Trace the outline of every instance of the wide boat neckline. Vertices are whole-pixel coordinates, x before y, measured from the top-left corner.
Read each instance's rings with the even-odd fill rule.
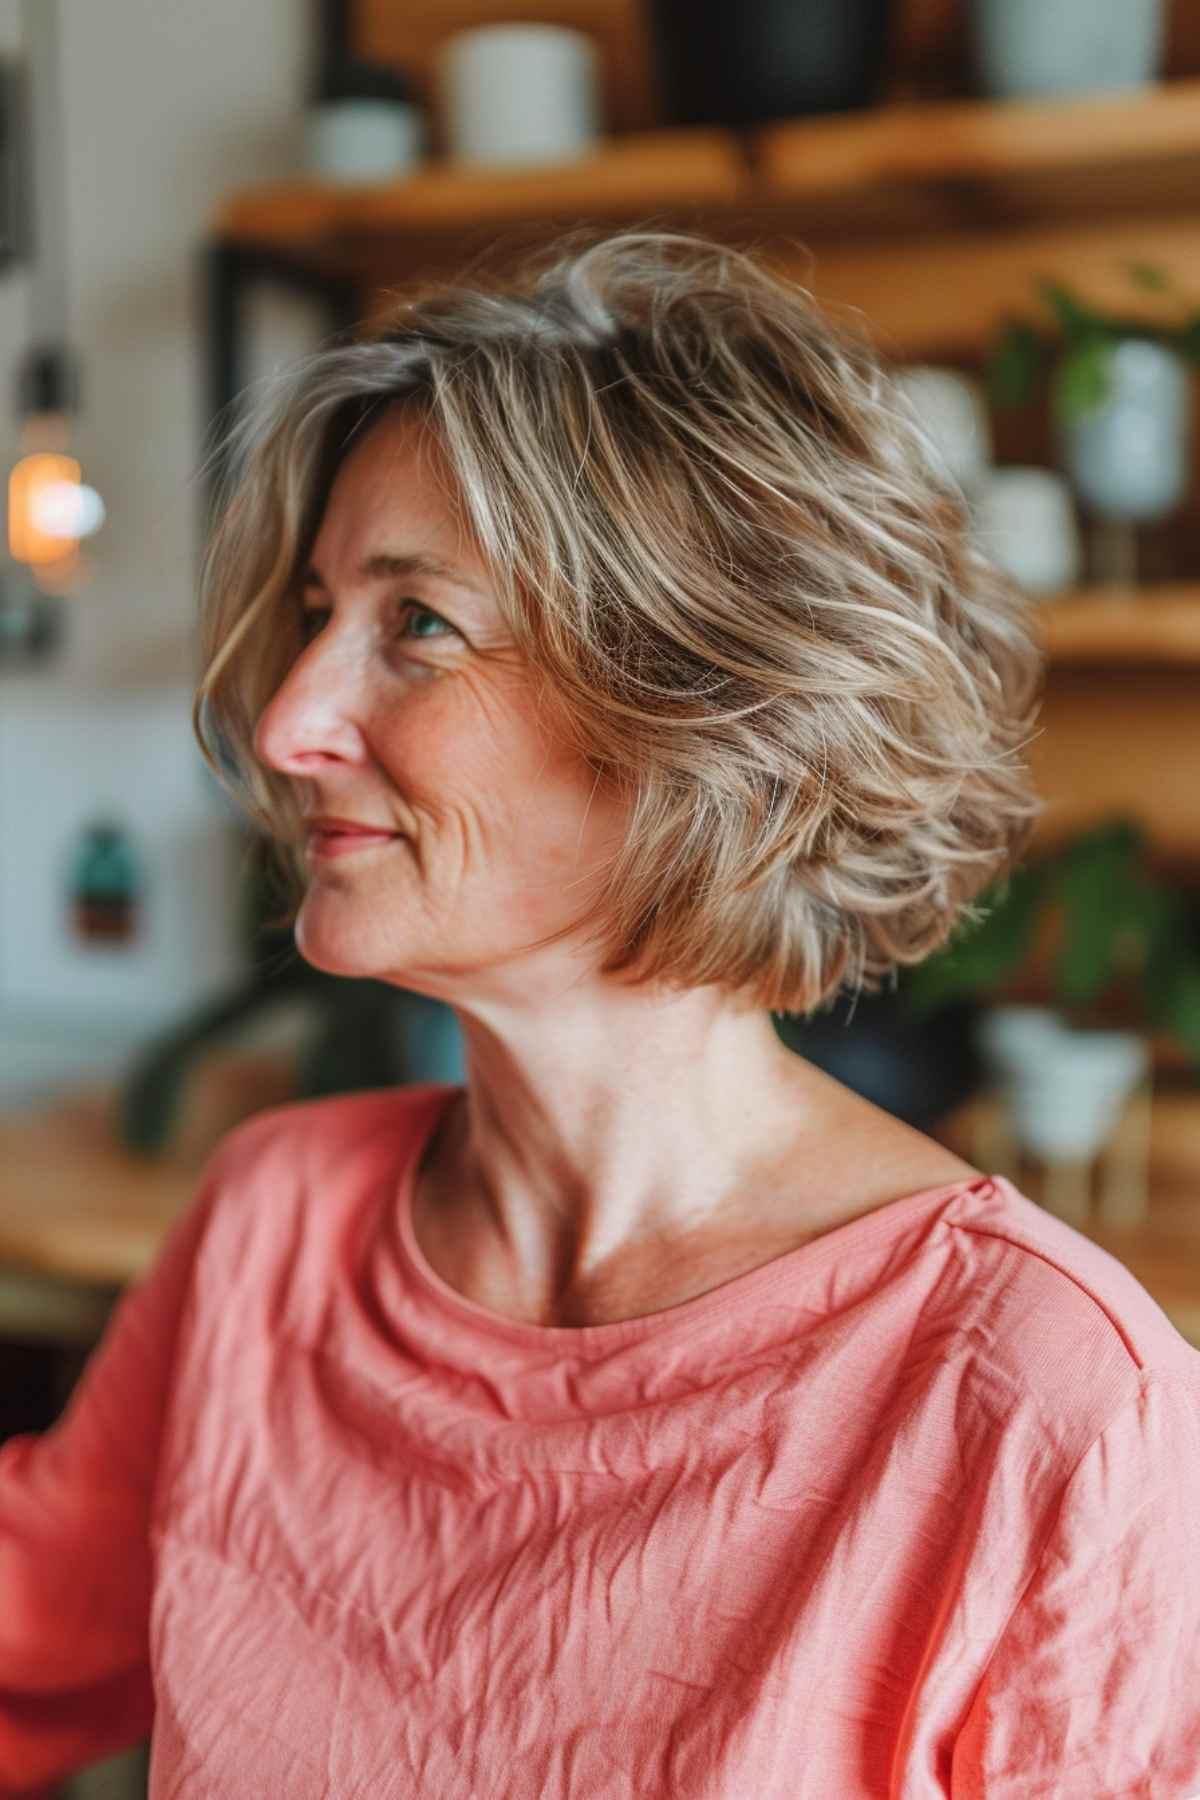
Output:
[[[686,1331],[716,1315],[749,1304],[784,1283],[819,1278],[831,1265],[849,1259],[878,1238],[893,1234],[962,1193],[991,1190],[1005,1181],[1003,1176],[980,1174],[928,1187],[888,1201],[700,1294],[663,1309],[626,1319],[582,1326],[543,1326],[500,1315],[459,1293],[432,1268],[416,1240],[412,1211],[416,1169],[444,1113],[463,1089],[459,1084],[436,1088],[418,1127],[408,1140],[396,1182],[394,1216],[399,1244],[411,1272],[430,1295],[465,1326],[491,1337],[532,1346],[590,1349],[627,1343],[638,1338]]]

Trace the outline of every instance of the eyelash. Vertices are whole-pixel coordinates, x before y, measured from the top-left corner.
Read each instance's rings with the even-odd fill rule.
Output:
[[[327,619],[332,609],[321,607],[307,607],[302,605],[300,609],[300,625],[302,638],[306,643],[310,641],[313,634],[310,623],[315,619]],[[412,610],[426,614],[435,619],[446,628],[446,633],[437,635],[454,634],[455,628],[433,609],[420,602],[410,598],[399,603],[406,622]],[[428,641],[425,639],[416,639],[411,641]]]

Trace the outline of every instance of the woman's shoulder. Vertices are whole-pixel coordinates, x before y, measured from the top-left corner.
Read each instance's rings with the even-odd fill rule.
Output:
[[[197,1184],[208,1202],[212,1224],[243,1232],[285,1222],[297,1205],[331,1214],[373,1188],[390,1171],[398,1169],[443,1102],[446,1090],[441,1084],[416,1084],[290,1101],[261,1110],[226,1132],[208,1156]]]
[[[267,1164],[276,1169],[280,1159],[299,1159],[378,1147],[385,1138],[390,1149],[401,1153],[446,1091],[441,1084],[424,1083],[287,1101],[256,1112],[226,1132],[211,1152],[205,1169],[226,1179],[255,1173]]]
[[[338,1267],[349,1228],[390,1188],[442,1102],[443,1087],[422,1084],[285,1102],[253,1114],[223,1136],[204,1165],[193,1210],[197,1214],[192,1281],[199,1315],[226,1313],[234,1292],[253,1314],[263,1294],[298,1287],[316,1293]]]
[[[1128,1266],[1084,1232],[1031,1199],[1005,1175],[997,1174],[962,1191],[942,1216],[958,1247],[959,1274],[972,1342],[985,1346],[989,1381],[1009,1382],[1048,1417],[1060,1416],[1065,1406],[1094,1410],[1097,1422],[1136,1397],[1148,1382],[1180,1383],[1200,1400],[1200,1351],[1187,1340]]]

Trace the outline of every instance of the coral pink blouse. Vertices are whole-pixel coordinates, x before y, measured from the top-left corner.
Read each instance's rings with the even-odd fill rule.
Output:
[[[1121,1263],[996,1175],[897,1199],[679,1306],[628,1321],[570,1330],[510,1322],[457,1295],[425,1262],[410,1225],[410,1174],[454,1086],[426,1084],[283,1106],[255,1116],[223,1139],[149,1277],[125,1295],[57,1426],[0,1447],[0,1792],[19,1793],[152,1734],[153,1800],[926,1800],[1178,1800],[1200,1792],[1200,1358]]]

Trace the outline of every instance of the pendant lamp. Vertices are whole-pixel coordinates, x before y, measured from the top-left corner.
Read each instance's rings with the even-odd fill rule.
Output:
[[[88,571],[81,546],[103,523],[105,508],[98,492],[86,482],[73,446],[73,421],[79,407],[80,373],[68,340],[68,308],[66,191],[60,77],[59,0],[23,0],[23,20],[28,72],[25,141],[29,149],[29,283],[31,342],[18,371],[19,452],[7,482],[7,545],[11,563],[0,599],[0,657],[32,660],[58,641],[53,598],[77,591]]]

